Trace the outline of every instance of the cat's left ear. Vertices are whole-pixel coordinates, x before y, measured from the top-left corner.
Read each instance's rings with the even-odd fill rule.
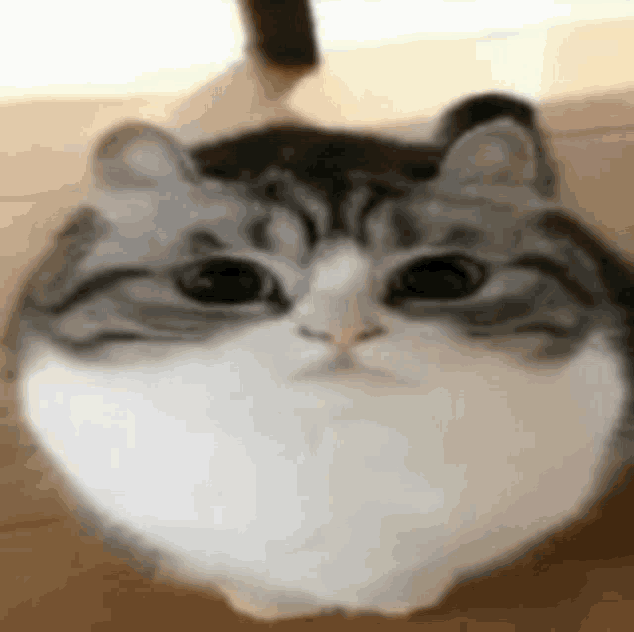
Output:
[[[93,156],[93,172],[95,185],[100,189],[160,188],[160,182],[167,179],[173,182],[174,178],[183,181],[190,181],[196,177],[192,161],[187,154],[169,134],[160,128],[143,122],[130,122],[107,133],[97,144]]]
[[[442,188],[448,188],[455,191],[456,186],[462,189],[467,186],[498,185],[514,186],[532,184],[537,174],[536,146],[529,132],[509,116],[489,121],[472,129],[456,140],[450,147],[442,163],[440,179]]]

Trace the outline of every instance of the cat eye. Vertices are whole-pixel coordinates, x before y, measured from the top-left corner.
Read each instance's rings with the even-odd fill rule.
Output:
[[[227,259],[222,259],[197,263],[182,270],[176,274],[175,283],[180,292],[194,301],[207,304],[216,304],[235,305],[267,300],[271,302],[281,304],[281,295],[279,287],[273,276],[261,266],[252,262]]]
[[[398,307],[405,300],[417,299],[424,300],[454,300],[464,298],[474,293],[484,282],[486,274],[485,266],[462,256],[456,255],[437,258],[424,258],[402,269],[395,274],[388,286],[388,292],[385,302]]]
[[[281,201],[281,194],[279,184],[275,183],[269,183],[264,187],[263,191],[263,195],[267,200],[274,201]]]
[[[283,183],[269,180],[266,183],[257,185],[253,190],[253,191],[257,198],[269,202],[282,202],[284,199],[284,192]]]

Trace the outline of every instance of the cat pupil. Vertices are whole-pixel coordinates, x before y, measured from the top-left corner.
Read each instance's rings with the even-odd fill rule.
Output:
[[[224,260],[211,262],[204,264],[199,264],[185,271],[176,283],[178,287],[187,297],[202,303],[245,303],[257,300],[260,296],[263,285],[262,279],[264,274],[251,265],[243,262],[229,262]]]
[[[278,189],[278,185],[274,183],[270,183],[272,184],[267,185],[264,192],[265,196],[268,200],[275,201],[279,201],[280,197]]]
[[[440,258],[424,259],[397,274],[388,302],[398,304],[408,298],[447,300],[463,298],[471,294],[480,287],[484,279],[484,267],[458,256]]]

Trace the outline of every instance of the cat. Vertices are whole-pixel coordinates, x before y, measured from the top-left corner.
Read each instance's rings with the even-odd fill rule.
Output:
[[[26,285],[20,309],[17,372],[23,417],[72,490],[80,513],[93,516],[113,538],[156,553],[149,573],[220,589],[234,608],[261,618],[313,613],[331,605],[396,615],[435,603],[461,572],[508,555],[577,518],[631,456],[629,424],[631,359],[629,269],[593,231],[553,204],[557,192],[555,172],[528,104],[483,94],[450,108],[433,143],[407,145],[367,135],[275,126],[202,147],[181,147],[163,128],[130,121],[109,132],[95,147],[92,191]]]

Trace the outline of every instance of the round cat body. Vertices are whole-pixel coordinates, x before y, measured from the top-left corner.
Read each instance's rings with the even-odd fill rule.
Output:
[[[470,130],[446,149],[420,148],[416,172],[404,147],[402,162],[359,164],[360,139],[339,135],[345,150],[332,176],[283,159],[243,165],[230,177],[202,150],[187,152],[159,129],[132,123],[111,133],[95,151],[95,188],[30,284],[21,315],[21,351],[18,375],[24,415],[55,467],[67,478],[81,506],[94,513],[109,530],[135,534],[161,555],[157,573],[223,589],[236,607],[262,617],[311,612],[326,605],[398,613],[435,602],[461,572],[511,554],[580,516],[624,457],[619,439],[631,398],[624,312],[605,278],[600,241],[566,212],[551,208],[534,185],[539,172],[532,136],[514,121],[498,119]],[[279,154],[323,166],[320,144],[277,130]],[[376,150],[378,139],[367,139],[366,156]]]

